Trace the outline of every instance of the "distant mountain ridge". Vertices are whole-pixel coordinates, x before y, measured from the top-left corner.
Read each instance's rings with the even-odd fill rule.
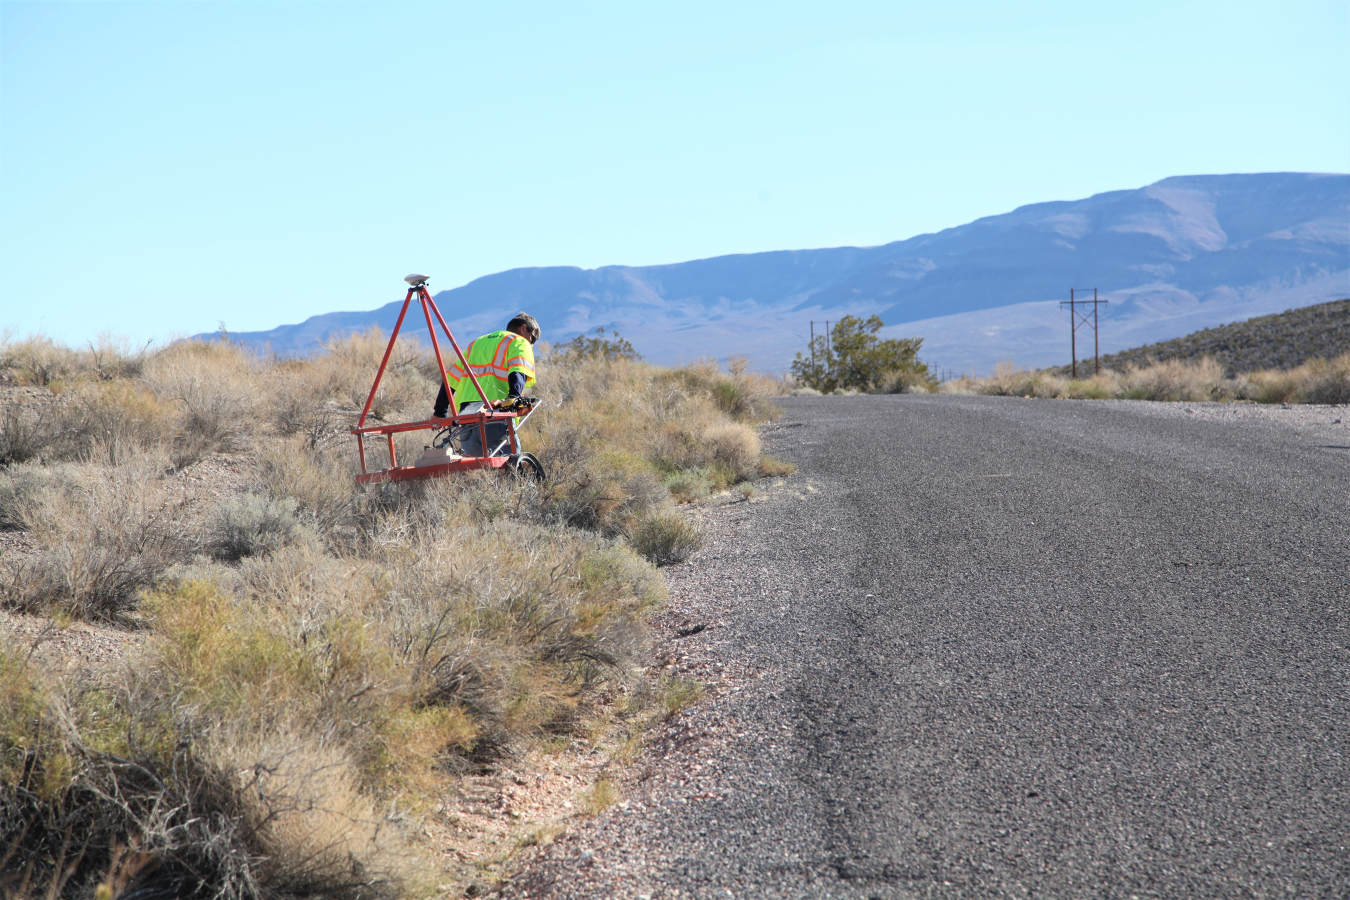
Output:
[[[521,268],[490,275],[434,296],[457,333],[474,334],[497,327],[522,308],[538,317],[549,340],[562,340],[600,326],[621,331],[651,361],[669,363],[705,356],[749,355],[760,370],[781,369],[804,344],[809,320],[878,313],[895,332],[925,336],[924,356],[949,367],[978,371],[1005,357],[1035,366],[1067,361],[1067,321],[1056,327],[1058,304],[1071,287],[1097,287],[1110,302],[1102,327],[1103,351],[1165,339],[1224,322],[1350,296],[1350,174],[1269,173],[1173,177],[1140,189],[1107,192],[1081,200],[1033,204],[943,231],[869,248],[849,247],[733,255],[658,266]],[[286,354],[310,352],[334,333],[394,324],[400,300],[372,311],[330,313],[268,331],[231,334],[232,339]]]

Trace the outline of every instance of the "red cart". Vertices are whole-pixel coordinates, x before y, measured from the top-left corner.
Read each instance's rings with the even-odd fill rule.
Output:
[[[520,451],[517,430],[538,406],[538,400],[526,399],[502,409],[488,399],[427,288],[428,276],[415,274],[405,278],[409,288],[366,403],[353,433],[358,443],[361,472],[356,478],[358,485],[443,476],[479,469],[493,469],[523,477],[542,480],[545,476],[542,464],[531,454]],[[432,417],[417,422],[365,427],[365,423],[397,338],[414,296],[421,306],[444,387],[454,409],[454,393],[449,386],[441,348],[433,321],[433,315],[480,396],[481,402],[468,403],[463,410],[445,418]],[[426,447],[422,456],[411,465],[399,465],[394,440],[394,434],[422,430],[437,432],[431,444]],[[369,471],[365,443],[367,435],[384,435],[388,443],[389,467]],[[467,429],[479,429],[479,446],[485,449],[483,456],[466,456],[455,451],[454,438],[466,433]],[[498,422],[507,424],[507,437],[494,447],[488,447],[487,424]]]

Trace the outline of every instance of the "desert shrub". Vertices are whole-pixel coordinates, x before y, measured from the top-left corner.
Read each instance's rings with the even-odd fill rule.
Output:
[[[33,530],[42,523],[44,508],[69,502],[71,496],[84,490],[86,481],[79,469],[69,465],[45,466],[34,463],[25,463],[0,471],[0,529],[15,530]]]
[[[701,531],[683,515],[677,512],[670,511],[655,514],[641,522],[634,531],[631,540],[635,550],[656,565],[661,566],[682,562],[703,546],[704,539]]]
[[[660,472],[673,473],[685,470],[696,471],[706,466],[707,460],[706,448],[701,444],[698,420],[691,416],[690,419],[673,419],[656,423],[646,441],[645,453]]]
[[[1161,401],[1222,401],[1244,399],[1265,403],[1350,403],[1350,354],[1332,360],[1312,359],[1293,369],[1269,369],[1229,377],[1213,358],[1173,359],[1129,367],[1124,373],[1105,369],[1090,378],[1069,381],[1048,370],[1015,369],[1011,363],[1000,363],[990,378],[963,377],[942,384],[938,389],[945,393],[966,393],[1029,397],[1084,399],[1127,399]]]
[[[290,498],[274,498],[245,493],[220,503],[211,510],[208,520],[205,542],[218,557],[232,560],[273,552],[299,539],[303,533],[298,517],[298,503]]]
[[[1268,370],[1247,374],[1240,390],[1244,399],[1254,400],[1259,403],[1270,404],[1296,402],[1300,399],[1300,380],[1293,372],[1282,370]]]
[[[97,843],[72,876],[66,892],[91,894],[100,878],[126,889],[171,895],[376,897],[397,892],[413,855],[382,808],[415,806],[445,790],[453,773],[488,764],[536,739],[579,733],[640,708],[606,703],[615,695],[660,705],[642,670],[650,641],[643,620],[665,595],[660,573],[629,541],[662,563],[686,557],[699,542],[698,530],[678,516],[661,532],[673,487],[698,495],[757,475],[762,461],[751,423],[768,417],[776,384],[735,364],[726,372],[710,362],[671,372],[614,354],[581,355],[555,370],[541,351],[539,392],[549,404],[521,433],[525,447],[543,457],[552,477],[545,484],[513,482],[490,475],[357,488],[353,441],[326,438],[355,417],[385,344],[368,334],[334,342],[328,353],[310,360],[259,362],[227,344],[177,344],[114,372],[59,384],[45,398],[63,435],[0,474],[0,527],[29,530],[39,552],[0,561],[0,601],[14,609],[71,614],[149,629],[125,677],[102,671],[93,687],[63,676],[55,693],[15,691],[43,713],[0,715],[0,759],[22,759],[26,782],[0,799],[0,856],[11,846],[40,874],[54,872],[67,827]],[[212,450],[247,450],[248,491],[205,511],[182,499],[189,480],[164,473]],[[408,380],[414,410],[435,396],[424,353],[396,349],[392,371]],[[255,412],[276,435],[249,447],[242,430]],[[13,721],[45,723],[41,738],[27,725],[7,739]]]
[[[664,477],[665,486],[674,500],[679,503],[692,503],[709,495],[714,484],[714,479],[706,468],[680,469]]]
[[[322,633],[312,645],[287,641],[261,613],[223,602],[209,585],[193,584],[148,599],[155,635],[144,656],[119,679],[96,685],[68,681],[59,689],[6,649],[0,647],[0,754],[12,764],[0,768],[0,815],[8,852],[44,886],[65,873],[71,895],[92,896],[98,883],[157,896],[252,898],[297,895],[371,898],[396,894],[412,858],[397,829],[375,810],[374,798],[360,787],[352,745],[333,733],[365,726],[375,732],[390,719],[383,710],[402,682],[385,678],[378,654],[360,655],[351,637],[361,629]],[[449,740],[463,739],[467,731],[431,725]],[[358,690],[373,680],[378,690]]]
[[[1293,369],[1272,369],[1248,373],[1239,379],[1241,396],[1262,403],[1319,403],[1334,404],[1350,402],[1350,353],[1329,360],[1314,358]]]
[[[771,402],[771,398],[782,393],[780,383],[771,377],[749,371],[747,358],[731,357],[724,373],[715,361],[703,360],[661,373],[657,378],[655,394],[664,402],[666,414],[676,411],[691,398],[704,398],[710,401],[715,409],[737,421],[754,422],[769,421],[781,414],[781,410]],[[679,388],[677,392],[661,391],[666,384]]]
[[[44,453],[60,436],[54,405],[49,399],[27,406],[15,398],[0,406],[0,466],[6,466],[35,459]]]
[[[273,401],[271,411],[272,422],[278,433],[287,437],[297,434],[304,434],[310,447],[315,447],[323,437],[334,431],[338,418],[328,400],[302,393],[278,392]]]
[[[872,386],[872,393],[891,394],[922,393],[932,393],[936,388],[936,382],[926,371],[904,370],[889,370],[882,373]]]
[[[378,419],[385,419],[402,412],[424,409],[429,413],[436,394],[438,380],[430,350],[407,334],[405,321],[405,330],[396,341],[371,409],[371,415]],[[364,408],[376,373],[388,345],[388,339],[379,328],[373,327],[365,331],[332,338],[324,345],[325,356],[315,363],[328,375],[325,382],[329,390],[358,411]],[[447,347],[442,352],[452,353]]]
[[[424,418],[431,414],[438,385],[424,377],[417,365],[408,364],[395,367],[391,365],[383,376],[370,410],[370,416],[375,420],[396,421],[401,419]],[[373,370],[370,375],[373,380]]]
[[[1011,362],[1001,362],[996,365],[993,377],[974,381],[972,385],[975,393],[1009,396],[1042,398],[1060,396],[1064,382],[1042,370],[1029,370],[1015,368]]]
[[[212,452],[237,450],[241,447],[256,393],[251,372],[252,363],[238,347],[223,342],[181,341],[150,357],[145,363],[143,381],[159,400],[177,407],[171,460],[176,468],[186,468]]]
[[[753,477],[760,455],[760,440],[755,432],[743,425],[733,422],[713,423],[703,431],[702,441],[712,462],[722,466],[733,476],[732,481],[744,480]]]
[[[1119,384],[1113,372],[1105,371],[1091,378],[1065,381],[1061,396],[1071,399],[1110,399],[1116,396],[1119,391]]]
[[[573,527],[594,531],[610,536],[622,534],[629,525],[665,500],[668,494],[661,482],[645,462],[635,454],[620,451],[600,452],[587,459],[553,460],[546,457],[551,479],[541,493],[542,511],[548,519]]]
[[[1124,398],[1160,401],[1190,401],[1223,399],[1232,397],[1230,382],[1225,378],[1222,367],[1209,356],[1198,361],[1188,362],[1176,360],[1156,363],[1142,368],[1130,367],[1120,377],[1121,391]]]
[[[1350,403],[1350,352],[1329,360],[1314,359],[1307,362],[1301,368],[1304,374],[1304,386],[1302,392],[1306,402],[1321,404],[1341,404]]]
[[[303,433],[313,447],[337,426],[340,417],[333,399],[339,395],[341,386],[338,371],[332,360],[322,356],[313,358],[276,360],[270,367],[263,406],[276,431],[285,437]]]
[[[10,607],[30,611],[60,610],[82,619],[118,619],[135,608],[140,591],[156,583],[170,567],[184,559],[197,546],[190,524],[191,502],[166,492],[152,459],[90,474],[81,490],[72,490],[58,481],[49,482],[29,497],[23,517],[46,548],[34,559],[9,565],[0,586],[0,600]]]
[[[132,347],[128,340],[104,331],[94,341],[89,343],[88,348],[83,354],[87,371],[98,380],[130,379],[139,376],[143,370],[149,344],[139,348]]]
[[[44,456],[54,459],[90,461],[99,460],[115,465],[122,454],[134,455],[162,446],[174,438],[175,411],[171,405],[160,400],[151,392],[127,379],[82,384],[64,393],[57,409],[59,438]]]
[[[665,594],[658,575],[623,546],[557,526],[539,526],[506,519],[475,525],[464,518],[468,512],[457,508],[438,531],[387,529],[398,538],[373,546],[358,578],[399,602],[366,612],[382,623],[403,660],[432,684],[427,702],[464,707],[472,716],[478,734],[467,758],[481,763],[509,750],[510,746],[528,735],[571,729],[584,716],[587,699],[599,685],[636,678],[634,668],[647,643],[642,618]],[[391,510],[389,516],[409,515],[407,511]]]
[[[551,356],[541,354],[540,374],[541,392],[547,398],[556,390],[562,403],[545,408],[523,433],[524,446],[541,456],[551,476],[543,494],[544,512],[558,521],[612,535],[627,533],[664,503],[672,486],[682,501],[692,500],[704,490],[719,490],[754,475],[759,451],[758,437],[748,422],[778,414],[767,400],[779,390],[777,381],[748,372],[742,361],[734,361],[727,373],[708,360],[673,370],[662,370],[623,359],[605,360],[567,357],[567,364],[554,367]]]
[[[18,383],[26,385],[48,386],[76,375],[82,368],[78,353],[46,336],[31,336],[20,342],[5,341],[3,347],[3,362],[5,367],[14,370]]]
[[[254,490],[274,499],[289,499],[296,503],[300,521],[313,527],[320,536],[333,539],[337,530],[351,518],[355,494],[353,478],[357,471],[354,459],[355,451],[344,442],[334,450],[320,451],[299,436],[289,440],[261,447],[258,451]]]
[[[762,455],[757,466],[758,472],[761,477],[780,477],[795,474],[798,468],[794,463],[768,455]]]
[[[529,734],[572,727],[584,715],[586,696],[611,679],[629,680],[646,642],[641,618],[664,594],[654,570],[621,545],[561,527],[515,517],[510,507],[528,506],[530,486],[501,482],[486,476],[478,482],[445,480],[383,494],[362,514],[369,539],[352,545],[355,553],[340,560],[303,541],[265,556],[248,557],[221,578],[200,564],[177,569],[176,583],[208,579],[244,602],[257,603],[283,617],[272,629],[300,647],[336,622],[359,620],[411,684],[424,684],[421,702],[443,710],[465,709],[475,737],[460,749],[465,759],[489,761]],[[364,771],[395,771],[399,750],[376,738],[364,738],[358,756]],[[471,497],[496,491],[507,512],[481,516]]]

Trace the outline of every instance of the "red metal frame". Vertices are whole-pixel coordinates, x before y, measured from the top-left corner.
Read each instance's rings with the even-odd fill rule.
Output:
[[[486,427],[489,422],[505,422],[508,427],[508,445],[512,455],[520,453],[515,421],[522,413],[492,410],[482,387],[426,287],[424,283],[409,288],[370,392],[355,429],[350,432],[356,436],[362,473],[355,478],[358,484],[375,483],[441,476],[478,469],[500,469],[508,463],[509,456],[464,457],[446,464],[421,466],[398,466],[393,434],[419,430],[431,430],[477,424],[480,429],[481,444],[488,453]],[[433,314],[485,405],[482,412],[391,425],[364,427],[369,412],[410,305],[415,295],[419,300],[451,410],[455,408],[454,392],[450,389],[441,349],[432,320]],[[387,437],[390,464],[387,469],[368,471],[365,449],[365,435],[381,434]]]

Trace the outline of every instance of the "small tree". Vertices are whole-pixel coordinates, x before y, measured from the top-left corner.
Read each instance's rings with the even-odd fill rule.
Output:
[[[583,334],[576,335],[572,340],[557,347],[556,352],[581,358],[595,359],[611,362],[618,360],[639,361],[641,357],[628,340],[621,337],[617,331],[607,338],[603,327],[596,327],[594,337]]]
[[[927,365],[916,359],[923,338],[880,339],[877,334],[885,323],[875,314],[865,320],[852,316],[846,316],[839,320],[831,331],[829,340],[823,335],[816,336],[813,343],[814,354],[808,355],[798,352],[790,368],[798,381],[825,394],[840,388],[867,391],[875,390],[884,377],[908,374],[929,380]]]

